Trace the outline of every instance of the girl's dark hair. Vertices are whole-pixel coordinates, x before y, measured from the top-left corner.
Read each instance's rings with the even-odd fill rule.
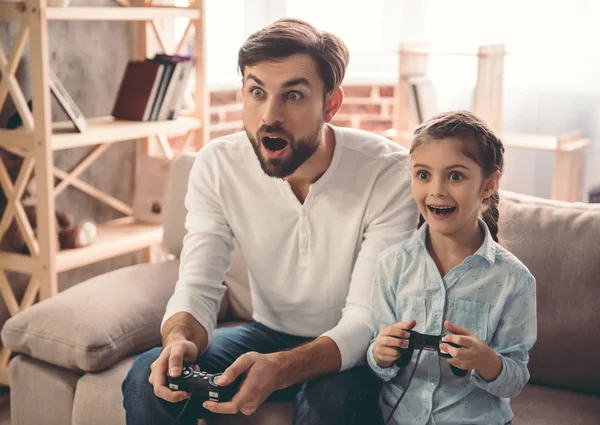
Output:
[[[315,61],[318,72],[324,84],[325,95],[341,85],[349,60],[349,54],[346,46],[340,38],[328,32],[318,30],[308,23],[298,19],[284,18],[276,21],[267,27],[250,35],[240,49],[238,55],[238,65],[239,71],[243,77],[245,72],[245,68],[264,61],[283,58],[296,54],[307,54]]]
[[[487,125],[484,121],[468,111],[452,111],[440,114],[423,123],[415,130],[410,151],[411,155],[419,146],[430,140],[440,140],[448,138],[455,138],[461,142],[463,154],[470,158],[479,164],[483,172],[484,178],[488,178],[497,171],[502,172],[504,163],[504,147],[502,142]],[[498,227],[499,213],[498,209],[499,195],[497,191],[483,201],[482,210],[482,218],[487,225],[494,240],[498,243]],[[420,218],[419,227],[423,224],[424,220],[422,216]]]

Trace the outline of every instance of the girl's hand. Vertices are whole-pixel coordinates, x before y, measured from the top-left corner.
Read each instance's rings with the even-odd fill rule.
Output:
[[[410,320],[412,321],[399,322],[386,327],[381,330],[375,340],[373,351],[374,357],[378,365],[383,368],[386,368],[392,365],[401,355],[400,348],[408,348],[408,338],[410,337],[410,333],[405,331],[412,329],[416,324],[416,320]]]
[[[467,329],[457,326],[446,320],[445,327],[455,335],[445,335],[444,340],[450,342],[460,345],[461,349],[442,342],[439,349],[450,354],[453,358],[447,360],[451,365],[464,370],[468,370],[475,369],[485,380],[490,381],[494,380],[501,372],[502,364],[499,356],[488,345]]]

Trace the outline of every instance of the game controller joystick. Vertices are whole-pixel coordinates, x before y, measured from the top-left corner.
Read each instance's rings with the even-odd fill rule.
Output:
[[[216,380],[222,373],[212,374],[194,370],[192,366],[184,366],[181,375],[177,377],[172,377],[167,373],[167,385],[171,390],[178,391],[184,391],[188,392],[194,397],[206,401],[225,402],[230,401],[238,390],[241,379],[239,378],[231,384],[226,386],[221,386],[217,385]]]
[[[422,334],[413,330],[405,330],[410,333],[408,348],[400,348],[401,356],[395,363],[400,367],[404,367],[408,365],[412,357],[414,351],[422,349],[429,351],[434,351],[438,352],[438,355],[445,358],[453,358],[449,353],[442,352],[439,347],[441,342],[457,348],[461,348],[461,345],[446,341],[442,341],[443,335],[428,335]],[[452,372],[457,376],[464,377],[469,371],[450,365]]]

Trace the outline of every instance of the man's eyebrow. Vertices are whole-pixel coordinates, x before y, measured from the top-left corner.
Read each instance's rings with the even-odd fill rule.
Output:
[[[311,87],[310,83],[306,78],[303,77],[290,80],[282,84],[283,89],[284,88],[288,88],[297,85],[304,85],[308,87],[308,88],[312,88]]]
[[[250,80],[250,79],[254,80],[257,84],[264,86],[264,84],[258,77],[253,74],[248,74],[246,80]]]
[[[292,87],[298,85],[304,85],[308,88],[311,89],[311,87],[310,83],[306,78],[302,77],[293,79],[287,81],[282,84],[282,88],[287,88]],[[252,74],[248,74],[246,78],[246,82],[248,80],[253,80],[259,85],[264,86],[264,84],[256,75]]]

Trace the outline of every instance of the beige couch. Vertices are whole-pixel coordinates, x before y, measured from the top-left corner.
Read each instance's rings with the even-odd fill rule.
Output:
[[[8,321],[1,332],[4,344],[19,354],[10,363],[12,424],[83,425],[125,424],[120,385],[137,353],[160,344],[159,326],[165,306],[177,278],[178,259],[160,263],[136,265],[93,278],[23,312]],[[562,424],[599,425],[600,418],[600,206],[559,203],[503,192],[501,207],[504,242],[537,276],[539,339],[531,354],[531,382],[512,403],[516,416],[514,424]],[[180,159],[174,168],[171,199],[166,212],[165,244],[176,258],[181,249],[184,215],[183,198],[193,157],[187,156]],[[222,320],[247,320],[250,316],[250,300],[243,259],[237,255],[226,280],[228,290],[220,315]],[[242,424],[284,425],[291,423],[292,403],[267,403],[252,417],[222,417],[209,425]]]

